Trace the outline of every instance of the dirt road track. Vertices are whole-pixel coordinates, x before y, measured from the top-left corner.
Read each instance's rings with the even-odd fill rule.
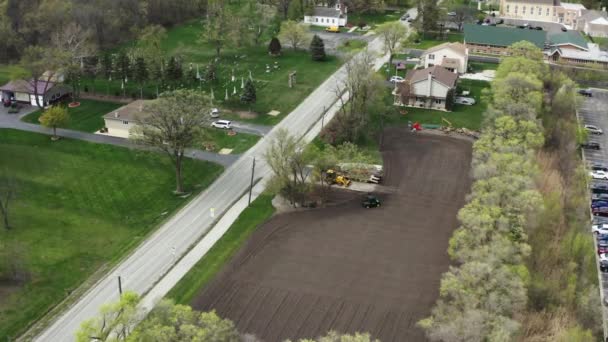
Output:
[[[383,206],[376,209],[363,209],[360,204],[361,194],[342,192],[338,197],[347,197],[342,204],[322,209],[278,215],[259,228],[224,270],[193,302],[194,308],[202,310],[215,309],[220,316],[233,320],[240,331],[252,333],[268,342],[319,336],[331,329],[346,332],[367,331],[384,342],[424,340],[424,334],[414,323],[427,315],[438,294],[440,274],[448,269],[448,239],[457,225],[456,215],[470,186],[469,173],[471,157],[471,144],[465,141],[443,137],[410,134],[402,129],[388,129],[383,144],[386,185],[398,188],[396,193],[382,196]]]

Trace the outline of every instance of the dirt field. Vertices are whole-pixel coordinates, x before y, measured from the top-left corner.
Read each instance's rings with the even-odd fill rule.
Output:
[[[201,310],[215,309],[220,316],[233,320],[240,331],[252,333],[268,342],[319,336],[332,329],[343,332],[367,331],[384,342],[424,340],[424,334],[414,323],[427,315],[438,294],[440,276],[448,267],[448,239],[457,225],[456,215],[470,186],[469,173],[472,145],[465,141],[437,136],[413,135],[397,128],[387,131],[383,149],[386,180],[384,184],[398,188],[394,194],[378,196],[383,200],[382,208],[362,209],[360,202],[362,195],[343,191],[338,197],[348,194],[349,199],[335,207],[278,215],[258,229],[244,247],[225,269],[192,303],[195,308]]]

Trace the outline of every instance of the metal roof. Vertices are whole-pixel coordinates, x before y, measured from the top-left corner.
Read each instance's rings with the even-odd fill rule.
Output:
[[[550,45],[555,46],[572,45],[577,47],[583,50],[588,50],[587,42],[583,36],[577,31],[569,31],[567,32],[562,32],[551,34],[549,36]]]
[[[526,41],[530,42],[541,49],[543,49],[546,39],[546,32],[544,31],[516,28],[502,27],[478,25],[474,24],[464,24],[464,36],[465,44],[469,43],[483,45],[490,45],[494,46],[507,47],[519,41]]]

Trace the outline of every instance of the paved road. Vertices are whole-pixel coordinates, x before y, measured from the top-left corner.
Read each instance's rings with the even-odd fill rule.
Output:
[[[320,86],[268,134],[230,166],[212,185],[171,218],[112,271],[95,285],[79,300],[37,337],[35,341],[72,341],[75,332],[83,321],[96,315],[102,304],[117,300],[117,276],[121,274],[123,281],[123,288],[142,294],[150,290],[188,249],[211,229],[219,216],[231,207],[243,194],[249,186],[251,165],[253,157],[257,159],[256,174],[267,175],[271,172],[261,156],[278,130],[282,128],[297,136],[303,136],[320,118],[324,108],[329,108],[336,102],[334,91],[336,83],[345,79],[345,68],[342,67]],[[382,43],[377,38],[368,45],[370,51],[378,53],[382,50]],[[376,68],[389,59],[384,56],[376,61]]]
[[[587,124],[594,125],[601,128],[605,133],[602,135],[589,135],[588,140],[599,143],[601,147],[600,151],[590,150],[584,150],[584,155],[585,159],[588,163],[601,164],[608,166],[608,117],[606,109],[608,106],[608,90],[592,89],[593,97],[589,98],[585,98],[579,112],[579,117],[583,124]],[[606,300],[608,293],[608,273],[600,272],[598,268],[599,285],[601,290],[602,306],[604,335],[608,329],[606,318],[608,315],[606,304]],[[608,181],[593,181],[596,183],[608,184]]]
[[[127,139],[116,137],[89,133],[65,129],[57,129],[57,135],[68,138],[103,144],[140,149],[150,149],[146,147],[134,144]],[[26,123],[20,120],[24,116],[36,110],[36,108],[25,106],[18,115],[12,114],[7,114],[6,111],[0,111],[0,128],[8,128],[50,135],[52,134],[52,130],[35,124]],[[217,163],[225,167],[229,166],[238,159],[241,155],[223,155],[195,149],[191,149],[186,152],[187,157],[194,159],[209,161]],[[259,136],[264,134],[260,131],[266,126],[258,126],[250,128],[244,127],[242,131],[247,133],[252,132],[258,132]]]

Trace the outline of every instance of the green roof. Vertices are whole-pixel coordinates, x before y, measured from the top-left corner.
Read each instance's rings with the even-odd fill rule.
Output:
[[[588,49],[587,42],[581,34],[577,31],[569,31],[567,32],[561,32],[549,35],[549,41],[552,46],[564,45],[569,44],[577,46],[583,49]]]
[[[500,46],[507,47],[519,41],[529,41],[541,49],[543,49],[546,39],[546,31],[516,28],[489,26],[470,24],[464,24],[464,37],[465,43],[470,43],[474,44]]]

